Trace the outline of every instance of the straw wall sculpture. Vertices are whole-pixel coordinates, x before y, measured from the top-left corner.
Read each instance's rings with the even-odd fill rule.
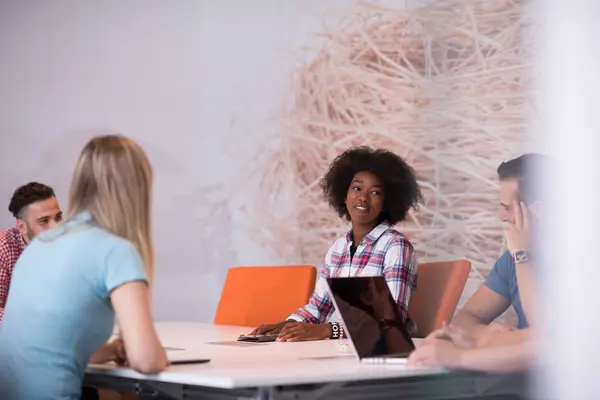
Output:
[[[254,226],[266,226],[260,237],[269,248],[273,249],[282,262],[320,264],[334,238],[349,228],[324,202],[318,182],[335,156],[351,146],[362,145],[390,149],[405,157],[418,173],[426,201],[425,205],[397,228],[412,240],[419,253],[421,261],[466,258],[475,263],[471,284],[462,297],[472,294],[503,249],[502,227],[497,217],[498,197],[496,169],[499,163],[523,152],[532,115],[533,29],[525,2],[504,0],[453,0],[431,2],[423,7],[392,9],[362,3],[345,13],[340,24],[320,35],[323,41],[314,51],[314,58],[295,72],[292,101],[287,101],[281,136],[261,153],[260,175],[262,179],[258,209],[253,208],[250,216],[257,219]]]

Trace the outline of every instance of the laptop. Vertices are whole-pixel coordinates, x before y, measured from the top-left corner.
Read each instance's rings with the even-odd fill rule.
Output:
[[[368,277],[327,278],[329,294],[340,316],[342,325],[346,334],[361,362],[380,364],[402,364],[406,363],[408,355],[415,349],[415,345],[411,338],[405,323],[401,317],[384,276]]]

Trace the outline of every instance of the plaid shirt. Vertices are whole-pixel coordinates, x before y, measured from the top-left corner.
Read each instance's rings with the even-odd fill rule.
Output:
[[[10,228],[0,232],[0,323],[2,322],[2,318],[4,313],[4,309],[7,298],[13,270],[18,259],[26,246],[21,234],[19,230],[16,228]]]
[[[296,321],[314,323],[325,323],[332,319],[334,308],[327,292],[327,286],[326,279],[330,277],[377,276],[384,276],[401,315],[405,321],[409,321],[408,312],[408,304],[416,287],[418,266],[414,249],[409,240],[391,226],[388,222],[384,221],[363,238],[357,247],[354,257],[351,258],[350,248],[353,242],[351,231],[337,239],[328,251],[326,258],[314,291],[307,305],[288,317]]]

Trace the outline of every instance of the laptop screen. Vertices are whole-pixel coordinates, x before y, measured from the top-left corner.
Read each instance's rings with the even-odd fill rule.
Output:
[[[337,310],[341,318],[347,335],[357,351],[359,358],[384,357],[398,357],[407,356],[415,347],[404,322],[399,313],[384,276],[370,277],[328,278],[327,282]]]

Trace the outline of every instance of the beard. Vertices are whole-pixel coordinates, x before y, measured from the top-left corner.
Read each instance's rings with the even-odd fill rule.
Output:
[[[26,233],[27,237],[27,241],[28,243],[32,241],[33,240],[35,236],[35,232],[31,229],[30,225],[26,223],[26,228],[27,232]]]

